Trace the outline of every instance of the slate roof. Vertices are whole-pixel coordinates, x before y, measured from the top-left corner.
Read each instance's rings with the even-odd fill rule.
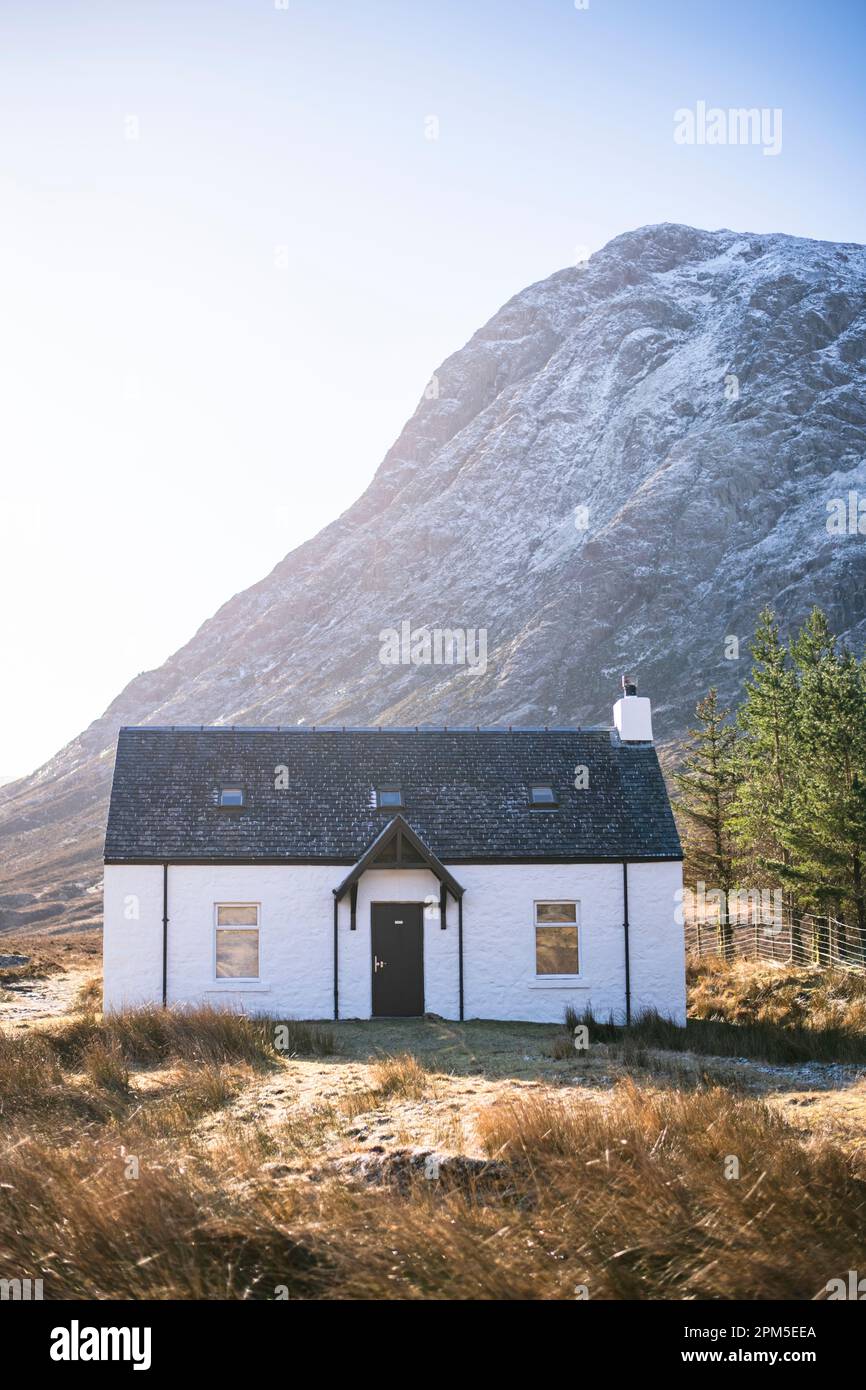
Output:
[[[368,849],[395,811],[375,809],[375,786],[399,784],[403,794],[402,816],[442,862],[531,861],[681,858],[681,848],[654,746],[622,743],[610,730],[524,729],[246,729],[228,726],[175,728],[144,726],[120,730],[105,845],[105,863],[209,861],[354,863]],[[529,785],[549,781],[561,803],[555,810],[529,809]],[[219,808],[220,785],[242,785],[247,805],[240,811]],[[576,791],[573,774],[580,763],[589,769],[589,788]],[[288,789],[275,790],[275,768],[288,768]]]

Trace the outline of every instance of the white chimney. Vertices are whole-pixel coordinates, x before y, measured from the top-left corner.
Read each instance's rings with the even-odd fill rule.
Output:
[[[637,683],[633,678],[624,675],[622,679],[623,695],[615,704],[613,712],[615,728],[624,742],[653,742],[653,737],[650,699],[637,695]]]

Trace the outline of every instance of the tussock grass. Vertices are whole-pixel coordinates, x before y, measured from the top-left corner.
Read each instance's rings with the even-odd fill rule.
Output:
[[[318,1182],[270,1180],[262,1167],[278,1139],[257,1145],[254,1134],[229,1139],[212,1155],[151,1148],[146,1138],[130,1151],[138,1156],[140,1177],[128,1178],[118,1136],[67,1149],[31,1138],[0,1152],[3,1216],[0,1225],[0,1262],[44,1277],[46,1298],[273,1298],[280,1284],[294,1297],[322,1299],[569,1299],[584,1284],[592,1298],[696,1298],[810,1299],[861,1259],[866,1237],[866,1178],[855,1159],[827,1144],[804,1144],[762,1103],[714,1088],[680,1094],[624,1082],[607,1104],[540,1092],[481,1113],[478,1122],[486,1152],[506,1168],[502,1199],[489,1187],[482,1196],[427,1180],[392,1190],[320,1175]],[[726,1179],[724,1166],[734,1156],[740,1163],[740,1178]]]
[[[429,1085],[429,1075],[425,1068],[415,1056],[405,1053],[394,1057],[386,1058],[374,1064],[372,1070],[375,1089],[382,1098],[396,1097],[407,1099],[417,1099],[425,1094]]]
[[[82,1059],[82,1066],[85,1073],[94,1084],[102,1089],[122,1095],[127,1095],[129,1091],[129,1071],[121,1046],[116,1038],[106,1040],[99,1039],[90,1043],[85,1050]]]
[[[734,1023],[716,1019],[689,1018],[684,1028],[650,1010],[636,1017],[628,1029],[598,1020],[588,1011],[579,1020],[589,1027],[590,1042],[611,1042],[681,1052],[689,1051],[704,1055],[758,1059],[776,1065],[804,1064],[810,1062],[853,1064],[866,1062],[866,1036],[840,1028],[794,1028],[766,1022]]]
[[[780,1066],[816,1062],[858,1065],[866,1062],[866,976],[851,972],[818,970],[739,960],[729,963],[714,957],[691,961],[688,968],[689,1016],[684,1028],[650,1010],[636,1017],[628,1029],[567,1006],[564,1018],[564,1034],[554,1039],[549,1054],[560,1059],[568,1056],[575,1027],[583,1023],[589,1027],[590,1042],[618,1043],[626,1052],[625,1060],[634,1062],[639,1049],[659,1049],[719,1056],[752,1058]]]
[[[751,1058],[777,1065],[815,1063],[866,1064],[866,980],[849,972],[821,972],[768,966],[749,962],[728,963],[708,959],[689,967],[689,1017],[684,1028],[653,1011],[642,1012],[627,1028],[595,1018],[591,1010],[579,1014],[569,1007],[565,1012],[565,1034],[554,1042],[554,1055],[567,1056],[565,1042],[580,1023],[588,1027],[590,1042],[617,1043],[626,1051],[624,1059],[647,1066],[646,1048],[720,1056]]]
[[[64,1077],[54,1052],[42,1039],[27,1035],[14,1037],[0,1033],[0,1118],[6,1118],[33,1110],[52,1110],[64,1101]]]
[[[8,1150],[0,1160],[0,1180],[6,1184],[0,1254],[4,1267],[40,1270],[47,1298],[91,1297],[134,1298],[216,1298],[249,1296],[263,1275],[272,1274],[268,1293],[272,1297],[277,1272],[291,1271],[293,1243],[273,1220],[266,1220],[239,1199],[229,1200],[219,1189],[217,1175],[195,1160],[177,1166],[146,1153],[134,1153],[140,1176],[127,1177],[129,1155],[113,1142],[97,1144],[85,1154],[73,1156],[47,1143],[29,1142]]]
[[[496,1183],[455,1185],[430,1179],[374,1186],[330,1161],[345,1132],[346,1116],[394,1104],[395,1129],[401,1102],[436,1097],[433,1075],[409,1052],[374,1061],[369,1086],[314,1107],[288,1109],[275,1125],[233,1113],[217,1126],[197,1127],[202,1117],[228,1103],[277,1060],[272,1021],[208,1011],[138,1010],[100,1020],[77,1014],[58,1025],[0,1039],[0,1265],[43,1278],[46,1298],[273,1298],[283,1285],[292,1297],[316,1299],[572,1299],[583,1285],[594,1299],[812,1299],[833,1279],[862,1264],[866,1238],[866,1156],[800,1134],[769,1106],[701,1074],[690,1058],[657,1058],[656,1048],[699,1050],[688,1032],[652,1015],[638,1020],[630,1031],[574,1015],[569,1028],[586,1021],[595,1041],[612,1041],[634,1075],[602,1093],[534,1088],[473,1114],[476,1138],[496,1169]],[[744,1035],[763,1048],[805,1033],[819,1049],[830,1027],[855,1040],[851,1009],[838,1020],[839,996],[821,995],[822,1029],[808,1028],[794,1018],[796,1003],[724,977],[703,981],[704,999],[721,998],[720,1012],[747,997],[751,1015],[694,1020],[738,1040],[726,1055],[748,1055]],[[328,1031],[297,1025],[291,1044],[326,1056],[334,1043]],[[129,1078],[130,1068],[153,1065],[157,1073]]]
[[[12,1036],[0,1032],[0,1130],[26,1123],[55,1129],[59,1126],[73,1125],[79,1128],[82,1122],[105,1121],[114,1111],[116,1094],[112,1097],[105,1085],[107,1071],[101,1080],[94,1075],[95,1085],[88,1088],[75,1084],[64,1072],[54,1051],[42,1036],[35,1033]],[[94,1054],[93,1064],[95,1072],[99,1064]]]
[[[866,1235],[866,1175],[856,1162],[828,1143],[805,1147],[778,1115],[761,1103],[718,1087],[682,1092],[641,1087],[629,1079],[619,1085],[609,1106],[571,1099],[528,1098],[515,1105],[493,1108],[480,1118],[479,1129],[488,1154],[524,1162],[536,1177],[544,1208],[554,1199],[561,1224],[553,1242],[564,1256],[570,1238],[576,1241],[575,1254],[584,1261],[591,1295],[627,1298],[811,1298],[862,1251]],[[739,1178],[726,1177],[732,1158],[739,1163]]]
[[[132,1114],[126,1127],[127,1132],[137,1137],[169,1138],[187,1136],[204,1116],[229,1104],[241,1090],[245,1077],[220,1065],[205,1065],[187,1071],[163,1094],[141,1101]]]
[[[59,961],[49,952],[29,947],[16,947],[10,942],[0,939],[0,955],[21,955],[25,957],[22,963],[15,965],[7,965],[0,967],[0,985],[12,985],[21,982],[42,978],[63,969]]]
[[[97,977],[93,977],[80,986],[76,993],[72,1006],[73,1012],[92,1013],[99,1013],[102,1008],[102,987],[101,980]]]
[[[235,1013],[208,1006],[164,1010],[151,1006],[107,1015],[101,1019],[79,1014],[42,1033],[65,1067],[80,1066],[89,1048],[98,1043],[119,1048],[129,1064],[163,1064],[172,1061],[218,1065],[242,1061],[258,1067],[274,1063],[279,1055],[330,1055],[336,1048],[331,1030],[293,1020],[283,1021]]]
[[[769,1025],[787,1029],[806,1029],[810,1032],[866,1036],[866,975],[851,971],[817,969],[740,960],[727,963],[711,957],[698,961],[690,961],[688,969],[689,1013],[697,1019],[735,1023]]]
[[[372,1065],[373,1086],[351,1092],[342,1099],[341,1108],[345,1114],[352,1117],[380,1107],[388,1101],[394,1099],[400,1100],[421,1099],[430,1090],[430,1075],[421,1062],[412,1054],[405,1053],[396,1056],[383,1058]]]
[[[275,1065],[285,1055],[329,1055],[335,1046],[331,1031],[292,1020],[284,1023],[208,1008],[169,1010],[146,1008],[98,1017],[77,1011],[58,1023],[16,1034],[0,1033],[0,1124],[30,1116],[35,1124],[50,1115],[59,1120],[116,1118],[124,1103],[135,1100],[130,1085],[131,1067],[178,1066],[196,1075],[179,1085],[176,1099],[162,1107],[154,1100],[151,1132],[181,1133],[208,1110],[223,1105],[237,1089],[225,1069],[242,1064],[257,1069]]]

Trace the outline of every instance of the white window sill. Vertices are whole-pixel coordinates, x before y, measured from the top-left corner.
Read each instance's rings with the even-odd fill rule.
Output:
[[[240,992],[259,993],[271,993],[271,987],[257,982],[243,981],[234,982],[227,980],[212,985],[203,992],[208,993],[236,993]]]
[[[532,989],[589,989],[590,987],[585,981],[584,977],[567,976],[559,977],[538,977],[530,981],[528,987]]]

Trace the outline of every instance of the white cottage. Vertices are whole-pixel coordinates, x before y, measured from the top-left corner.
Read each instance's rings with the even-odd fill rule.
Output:
[[[206,1002],[275,1015],[314,1019],[436,1014],[449,1018],[561,1021],[566,1004],[621,1022],[650,1007],[682,1023],[685,1016],[684,940],[677,911],[682,883],[681,848],[652,739],[650,705],[630,684],[614,709],[614,729],[131,727],[120,731],[105,846],[104,931],[104,1004],[110,1011],[147,1002],[181,1005]]]

